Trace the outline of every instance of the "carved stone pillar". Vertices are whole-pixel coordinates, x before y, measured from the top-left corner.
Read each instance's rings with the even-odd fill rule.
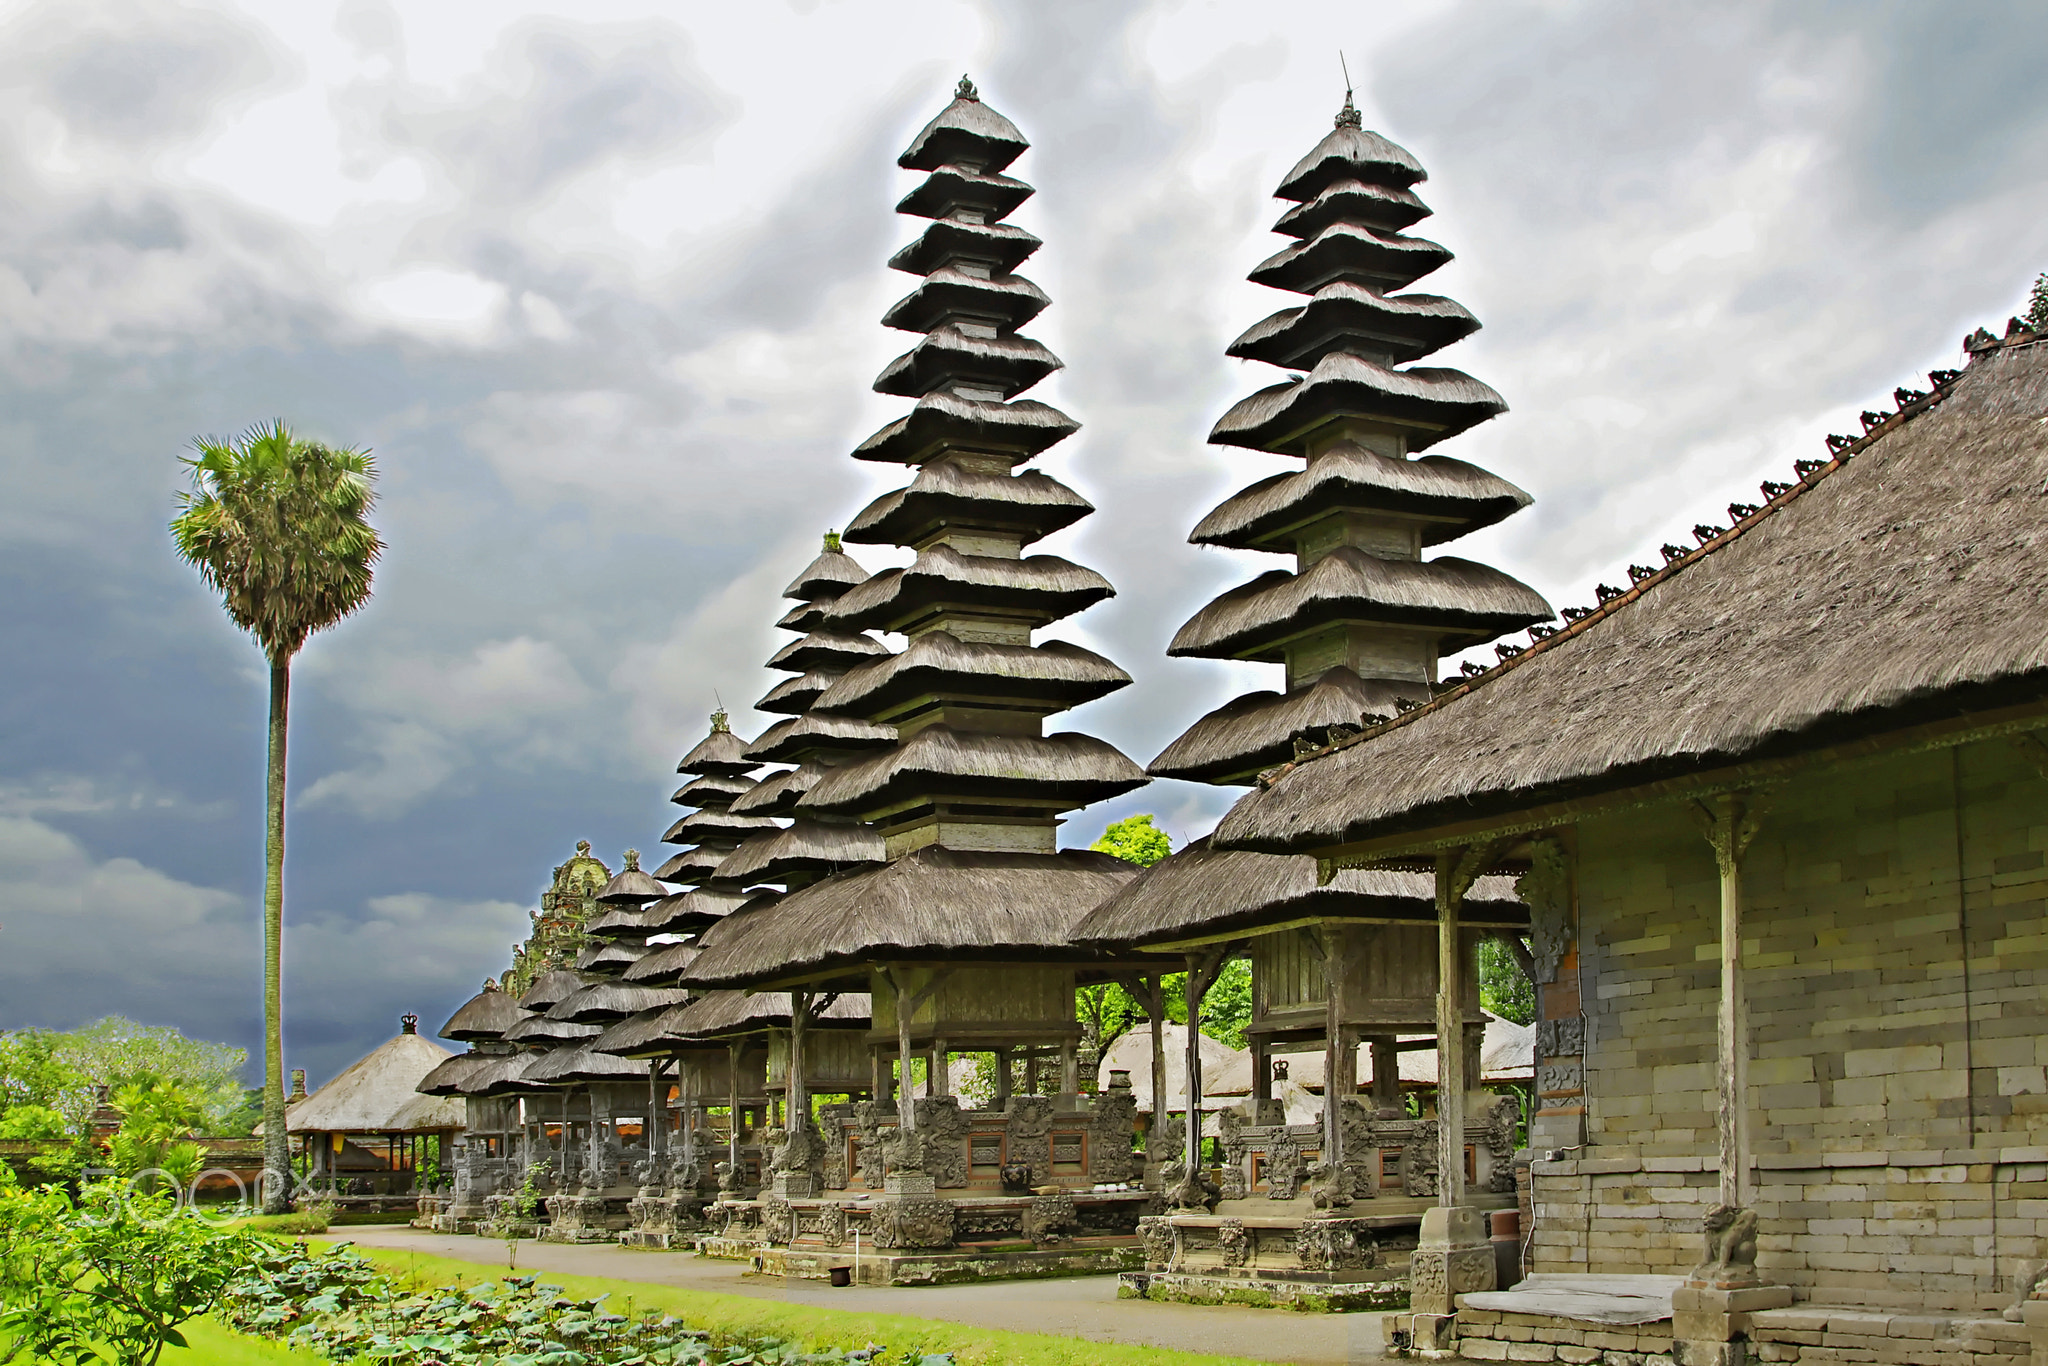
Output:
[[[1424,1211],[1418,1246],[1411,1258],[1410,1309],[1414,1314],[1447,1316],[1456,1312],[1456,1295],[1494,1289],[1495,1285],[1494,1256],[1481,1211],[1466,1206],[1448,1207],[1440,1206]]]

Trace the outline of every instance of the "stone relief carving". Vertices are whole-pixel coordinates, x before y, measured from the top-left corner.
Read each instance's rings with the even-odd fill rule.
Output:
[[[1089,1175],[1093,1181],[1116,1182],[1128,1180],[1135,1174],[1130,1143],[1135,1121],[1136,1099],[1126,1091],[1096,1094],[1092,1099],[1089,1153]]]
[[[1498,1194],[1514,1193],[1516,1187],[1512,1162],[1517,1128],[1520,1118],[1520,1103],[1513,1096],[1504,1096],[1496,1101],[1486,1116],[1486,1145],[1492,1156],[1488,1184],[1489,1191]]]
[[[958,1099],[952,1096],[922,1097],[916,1101],[915,1119],[918,1139],[922,1146],[922,1169],[930,1174],[936,1187],[965,1187],[968,1177],[966,1140],[970,1122],[960,1109]]]
[[[1029,1167],[1027,1186],[1047,1183],[1051,1176],[1050,1130],[1053,1122],[1053,1102],[1047,1097],[1031,1095],[1012,1095],[1005,1116],[1006,1157],[1009,1165]]]
[[[1043,1246],[1064,1242],[1079,1225],[1079,1215],[1071,1194],[1060,1194],[1034,1197],[1023,1216],[1022,1234],[1036,1245]]]
[[[845,1210],[836,1203],[827,1203],[820,1208],[817,1217],[817,1227],[820,1238],[829,1245],[836,1246],[844,1244],[847,1240],[847,1222]]]
[[[1222,1264],[1227,1267],[1243,1267],[1248,1263],[1250,1252],[1250,1238],[1241,1219],[1225,1219],[1219,1226],[1217,1234],[1217,1248]]]
[[[1306,1168],[1311,1204],[1318,1209],[1341,1209],[1349,1206],[1352,1202],[1350,1169],[1327,1161],[1317,1161]]]
[[[1291,1200],[1298,1194],[1304,1173],[1304,1166],[1301,1149],[1291,1136],[1284,1131],[1268,1146],[1263,1172],[1268,1188],[1267,1194],[1269,1199],[1278,1201]]]
[[[1379,1266],[1379,1253],[1376,1238],[1363,1220],[1331,1218],[1305,1220],[1295,1238],[1295,1253],[1298,1264],[1305,1270],[1330,1271],[1363,1269]]]
[[[873,1222],[874,1246],[885,1249],[923,1249],[951,1247],[955,1242],[955,1209],[950,1201],[930,1198],[909,1198],[881,1202],[874,1207]]]
[[[1517,896],[1530,908],[1531,930],[1531,951],[1538,984],[1555,982],[1559,965],[1569,946],[1571,935],[1570,912],[1570,859],[1561,842],[1550,838],[1538,838],[1530,842],[1532,868],[1516,881]]]
[[[884,1178],[888,1149],[885,1140],[884,1117],[895,1118],[894,1107],[872,1102],[859,1102],[852,1109],[857,1132],[856,1158],[858,1173],[864,1185],[871,1189],[880,1189]]]
[[[1579,1057],[1542,1060],[1537,1069],[1537,1092],[1539,1096],[1581,1093],[1585,1090],[1584,1063]]]
[[[1537,1022],[1537,1053],[1545,1058],[1582,1055],[1585,1051],[1585,1020],[1581,1015],[1567,1018]]]
[[[1432,1196],[1437,1194],[1438,1184],[1437,1142],[1438,1124],[1436,1120],[1426,1120],[1418,1123],[1403,1150],[1402,1167],[1405,1193],[1411,1197]]]
[[[1170,1269],[1174,1254],[1175,1232],[1167,1218],[1146,1215],[1138,1220],[1137,1232],[1144,1249],[1147,1267],[1152,1270]]]

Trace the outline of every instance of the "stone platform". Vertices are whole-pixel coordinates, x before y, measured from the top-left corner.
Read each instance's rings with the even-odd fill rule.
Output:
[[[1405,1306],[1409,1297],[1404,1269],[1373,1280],[1300,1272],[1231,1276],[1142,1271],[1127,1272],[1119,1277],[1118,1298],[1141,1298],[1159,1302],[1288,1309],[1306,1312],[1334,1313],[1382,1311]]]
[[[1075,1239],[1062,1246],[1041,1248],[1028,1245],[963,1246],[939,1250],[876,1250],[865,1247],[814,1248],[774,1246],[715,1236],[702,1236],[696,1241],[702,1255],[748,1262],[758,1273],[795,1279],[826,1280],[835,1268],[846,1268],[855,1284],[878,1286],[930,1286],[974,1283],[991,1280],[1105,1274],[1128,1271],[1142,1264],[1143,1251],[1134,1238]]]

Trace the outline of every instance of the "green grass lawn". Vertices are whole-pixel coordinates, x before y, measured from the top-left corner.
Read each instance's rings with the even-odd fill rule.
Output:
[[[161,1359],[162,1366],[285,1366],[286,1362],[305,1366],[326,1361],[314,1352],[290,1349],[278,1342],[236,1333],[210,1320],[198,1320],[185,1324],[181,1330],[190,1345],[186,1349],[166,1348]]]
[[[916,1317],[814,1308],[742,1296],[702,1292],[628,1281],[541,1272],[544,1283],[559,1285],[577,1299],[609,1294],[608,1308],[624,1313],[629,1297],[635,1310],[660,1309],[722,1339],[769,1337],[798,1341],[810,1349],[857,1348],[878,1342],[896,1352],[951,1353],[960,1366],[1199,1366],[1264,1366],[1248,1359],[983,1328]],[[492,1268],[476,1263],[397,1250],[357,1247],[359,1253],[421,1286],[480,1283],[495,1278]],[[272,1356],[179,1359],[262,1362],[302,1360],[279,1352]]]

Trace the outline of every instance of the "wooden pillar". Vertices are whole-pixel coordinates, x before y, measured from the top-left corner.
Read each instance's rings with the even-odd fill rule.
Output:
[[[785,1125],[787,1132],[797,1132],[802,1126],[808,1111],[803,1068],[803,1047],[815,996],[810,991],[794,990],[790,993],[791,1009],[788,1061],[785,1087],[786,1107]]]
[[[1185,1176],[1181,1201],[1185,1204],[1200,1191],[1201,1101],[1200,1015],[1202,1003],[1222,964],[1228,959],[1229,946],[1220,946],[1203,955],[1186,954],[1187,969],[1185,993],[1187,1016],[1185,1099]]]
[[[871,1044],[869,1048],[871,1081],[870,1090],[870,1100],[879,1103],[887,1099],[889,1094],[885,1085],[883,1055],[880,1045]]]
[[[910,1017],[914,1005],[907,988],[907,975],[891,973],[896,986],[896,1006],[899,1068],[898,1091],[899,1125],[907,1135],[915,1131],[915,1108],[911,1085]]]
[[[729,1078],[728,1098],[729,1104],[729,1125],[728,1158],[735,1187],[741,1180],[740,1153],[741,1113],[739,1095],[741,1057],[743,1044],[738,1041],[728,1044]]]
[[[1325,1074],[1324,1078],[1322,1160],[1340,1170],[1344,1160],[1341,1118],[1343,1097],[1351,1089],[1346,1083],[1351,1073],[1352,1060],[1345,1050],[1345,1032],[1341,1020],[1344,950],[1342,936],[1327,926],[1314,934],[1321,950],[1326,999],[1325,1022]]]
[[[1252,1097],[1255,1102],[1271,1101],[1273,1094],[1270,1051],[1263,1037],[1255,1036],[1248,1040],[1252,1071]]]
[[[1076,1041],[1072,1039],[1063,1039],[1060,1044],[1061,1093],[1070,1095],[1079,1094],[1080,1084]]]
[[[1372,1097],[1375,1108],[1380,1110],[1401,1108],[1401,1090],[1395,1039],[1390,1036],[1376,1036],[1371,1039],[1371,1051],[1373,1084]]]
[[[951,1094],[947,1041],[941,1037],[934,1037],[928,1061],[926,1092],[927,1096],[943,1096]]]
[[[1006,1109],[1012,1093],[1011,1050],[1005,1047],[999,1047],[992,1050],[992,1064],[995,1088],[995,1103],[998,1110]]]
[[[1166,1060],[1164,1037],[1164,997],[1163,974],[1154,974],[1147,980],[1150,988],[1146,1003],[1150,1026],[1152,1125],[1163,1124],[1168,1111]]]
[[[1694,813],[1714,852],[1720,878],[1720,995],[1717,1022],[1718,1089],[1717,1114],[1720,1204],[1745,1208],[1750,1194],[1750,1155],[1747,1101],[1748,1026],[1742,967],[1742,900],[1741,861],[1759,825],[1756,806],[1749,793],[1729,793],[1693,805]]]
[[[1439,988],[1437,1007],[1439,1207],[1452,1208],[1462,1205],[1464,1193],[1465,1100],[1467,1085],[1463,1010],[1467,957],[1460,912],[1466,891],[1496,858],[1500,846],[1491,843],[1438,854],[1436,866],[1436,894],[1439,935]]]
[[[663,1060],[656,1058],[649,1061],[649,1097],[646,1117],[643,1122],[643,1144],[650,1159],[659,1159],[665,1150],[666,1088],[662,1086]]]

